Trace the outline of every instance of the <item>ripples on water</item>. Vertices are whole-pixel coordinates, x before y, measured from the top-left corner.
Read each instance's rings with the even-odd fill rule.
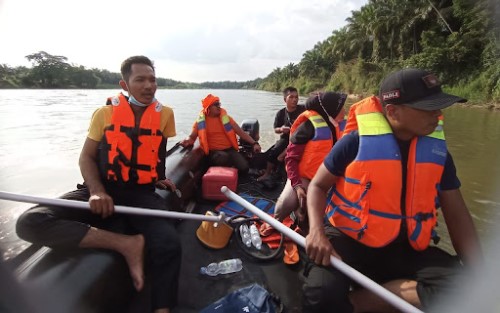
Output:
[[[120,90],[0,90],[0,190],[49,197],[55,197],[73,189],[81,180],[78,165],[78,155],[85,139],[91,116],[94,110],[102,104],[108,96],[117,94]],[[454,157],[462,184],[462,191],[484,241],[490,240],[493,227],[500,210],[500,159],[500,113],[455,107],[445,110],[445,129],[449,148]],[[264,149],[270,147],[277,138],[272,129],[275,112],[284,106],[281,93],[244,90],[158,90],[157,95],[159,101],[172,107],[175,113],[177,136],[169,140],[169,148],[189,134],[193,123],[201,108],[201,99],[211,92],[220,97],[222,105],[238,123],[247,118],[257,118],[260,124],[261,144]],[[16,237],[13,227],[15,220],[30,204],[0,201],[0,247],[3,251],[3,259],[9,259],[21,251],[28,245]],[[449,242],[444,235],[441,245],[451,251]],[[439,233],[445,235],[444,227]]]

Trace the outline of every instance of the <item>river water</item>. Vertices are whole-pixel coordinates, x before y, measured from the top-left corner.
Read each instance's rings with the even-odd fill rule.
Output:
[[[85,138],[90,119],[94,110],[105,103],[107,96],[118,94],[118,90],[0,90],[0,190],[46,197],[55,197],[73,189],[81,180],[78,165],[78,157]],[[487,254],[495,236],[495,224],[500,218],[500,112],[466,108],[456,106],[445,110],[445,132],[449,148],[454,158],[462,185],[462,192],[470,209]],[[169,140],[169,148],[189,134],[195,118],[201,108],[201,99],[211,92],[220,97],[222,105],[239,124],[246,118],[258,118],[260,125],[261,145],[265,151],[277,138],[272,129],[275,112],[283,106],[282,94],[249,90],[160,90],[156,93],[159,101],[172,107],[175,113],[177,136]],[[32,205],[0,200],[0,249],[3,253],[2,258],[6,260],[12,258],[26,248],[29,244],[17,238],[13,226],[18,216]],[[443,239],[439,246],[451,250],[444,223],[440,223],[440,234]]]

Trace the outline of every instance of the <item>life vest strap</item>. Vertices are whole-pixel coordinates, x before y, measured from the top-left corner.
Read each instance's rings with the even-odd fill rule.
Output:
[[[332,187],[332,192],[344,203],[349,206],[356,209],[360,210],[362,209],[360,205],[359,204],[364,198],[371,187],[371,182],[367,182],[364,189],[359,198],[355,201],[354,202],[347,199],[334,187],[333,189]],[[349,182],[360,185],[361,183],[358,179],[346,178],[346,183],[348,179],[349,179]]]
[[[327,217],[330,218],[333,214],[337,213],[357,223],[360,223],[361,221],[359,218],[351,214],[346,211],[341,209],[340,206],[336,206],[332,208],[334,209],[329,211],[331,212],[328,212]]]

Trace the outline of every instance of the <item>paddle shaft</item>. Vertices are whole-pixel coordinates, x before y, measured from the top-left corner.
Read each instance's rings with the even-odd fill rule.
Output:
[[[226,222],[225,215],[221,213],[219,216],[209,216],[205,215],[188,213],[167,211],[116,205],[114,207],[116,213],[131,214],[135,215],[182,219],[207,221],[212,222]],[[88,202],[63,199],[56,199],[26,195],[0,191],[0,199],[13,201],[30,203],[54,206],[75,208],[80,209],[86,209],[90,210],[90,206]]]
[[[386,301],[404,312],[419,313],[423,313],[422,311],[400,298],[372,280],[334,256],[330,256],[331,264],[340,271],[366,288],[379,296]],[[227,197],[241,205],[282,233],[304,248],[306,247],[306,242],[305,238],[269,215],[248,202],[225,186],[220,189]]]

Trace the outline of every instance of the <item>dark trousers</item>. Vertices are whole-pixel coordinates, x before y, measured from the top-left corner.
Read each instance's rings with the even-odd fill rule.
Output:
[[[281,138],[266,152],[267,154],[267,161],[276,165],[280,163],[277,159],[277,158],[287,147],[289,143],[289,139],[287,138]]]
[[[232,148],[222,150],[211,150],[209,153],[209,162],[211,166],[219,166],[232,167],[237,168],[240,174],[244,174],[248,173],[249,169],[249,164],[243,155],[234,149]]]
[[[76,248],[91,226],[111,231],[132,234],[142,234],[145,239],[145,267],[147,275],[151,278],[152,294],[152,309],[171,308],[177,304],[178,279],[181,263],[181,249],[180,240],[174,225],[170,219],[133,215],[116,214],[105,219],[90,212],[90,210],[59,207],[37,206],[23,213],[17,221],[16,230],[19,237],[29,242],[54,248]],[[113,198],[115,205],[122,205],[155,209],[165,209],[165,201],[151,189],[126,189],[108,188],[108,192]],[[86,187],[65,194],[60,198],[87,202],[90,196]]]
[[[451,255],[436,247],[430,247],[423,251],[416,251],[406,242],[392,243],[386,247],[378,248],[372,248],[364,245],[342,233],[328,224],[325,228],[331,243],[344,262],[381,285],[396,279],[408,279],[417,281],[417,293],[424,309],[429,308],[440,296],[447,296],[457,291],[457,279],[464,272],[457,257]],[[310,263],[305,272],[303,312],[308,313],[314,312],[321,313],[334,312],[339,313],[352,312],[353,308],[348,298],[348,294],[352,288],[358,288],[351,279],[333,267],[323,267]]]

